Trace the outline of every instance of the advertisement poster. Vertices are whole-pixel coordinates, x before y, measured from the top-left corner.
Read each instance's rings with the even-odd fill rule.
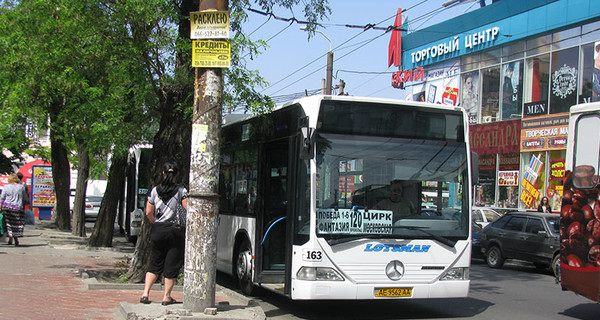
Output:
[[[508,120],[517,118],[521,118],[521,109],[520,105],[521,103],[519,95],[520,78],[521,78],[520,62],[516,62],[503,65],[502,101],[502,120]]]
[[[518,178],[519,172],[520,171],[517,170],[513,171],[499,171],[498,174],[498,186],[518,186]]]
[[[594,56],[593,54],[594,60],[593,76],[592,95],[592,102],[600,101],[600,40],[599,42],[595,42],[594,47]]]
[[[51,166],[32,166],[32,173],[31,200],[31,206],[39,208],[51,208],[55,206],[55,198],[53,178]]]
[[[534,154],[524,175],[521,186],[523,187],[523,191],[520,198],[523,202],[527,208],[531,208],[533,201],[539,198],[540,193],[534,186],[539,176],[543,166],[543,162],[540,160],[542,156],[538,155],[537,158]]]
[[[460,75],[460,66],[457,59],[444,64],[441,68],[431,69],[426,71],[426,85],[427,101],[431,103],[439,104],[454,105],[458,105],[458,100],[460,80],[459,73]]]
[[[463,75],[462,84],[462,94],[460,104],[469,114],[469,120],[471,124],[477,123],[478,116],[479,96],[479,76],[478,72],[471,72]]]
[[[471,150],[481,155],[490,154],[520,153],[519,141],[522,134],[521,129],[521,121],[517,120],[512,120],[510,121],[506,121],[472,125],[469,126],[469,135],[471,147]]]
[[[532,151],[559,150],[566,149],[568,130],[569,114],[555,114],[544,116],[527,118],[521,121],[521,152]]]
[[[553,52],[551,56],[550,95],[550,113],[565,113],[569,112],[569,108],[577,103],[578,62],[579,58],[579,48],[574,47]]]

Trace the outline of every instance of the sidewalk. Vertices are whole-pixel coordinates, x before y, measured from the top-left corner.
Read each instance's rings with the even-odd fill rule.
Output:
[[[134,247],[115,231],[112,248],[86,248],[86,240],[58,230],[48,221],[37,221],[35,226],[25,226],[25,237],[21,238],[19,247],[7,245],[4,239],[0,245],[0,284],[3,289],[0,295],[0,317],[10,319],[18,317],[25,319],[240,319],[259,320],[266,319],[264,312],[255,302],[240,294],[217,284],[215,295],[217,315],[210,315],[182,310],[183,303],[166,306],[161,306],[162,290],[161,285],[155,285],[150,296],[151,304],[143,305],[138,302],[143,288],[143,284],[122,284],[105,282],[92,276],[114,271],[116,263],[121,262],[132,255]],[[174,289],[173,297],[178,301],[183,302],[183,293],[180,285]]]

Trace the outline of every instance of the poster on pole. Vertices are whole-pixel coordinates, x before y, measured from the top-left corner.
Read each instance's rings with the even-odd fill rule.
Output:
[[[193,40],[192,47],[193,47],[192,54],[192,67],[213,68],[227,68],[231,66],[231,44],[227,41],[217,41]]]
[[[39,208],[54,208],[56,200],[55,196],[52,170],[52,166],[48,165],[35,165],[32,167],[31,186],[31,206]]]
[[[191,12],[190,15],[191,30],[190,39],[224,39],[229,38],[230,33],[229,16],[229,11],[202,11],[200,12]]]

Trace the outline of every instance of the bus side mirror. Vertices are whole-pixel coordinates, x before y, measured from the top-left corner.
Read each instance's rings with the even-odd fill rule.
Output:
[[[300,137],[301,141],[300,152],[300,158],[304,160],[308,160],[314,158],[314,130],[309,127],[308,121],[308,117],[300,118],[300,133],[301,133]]]
[[[471,152],[471,172],[472,182],[471,180],[472,185],[478,184],[479,168],[478,166],[479,162],[478,160],[479,158],[478,154],[474,152]]]

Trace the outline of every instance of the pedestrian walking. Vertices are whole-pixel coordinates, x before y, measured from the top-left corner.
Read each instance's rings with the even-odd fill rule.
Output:
[[[6,225],[6,232],[9,238],[8,243],[10,245],[14,243],[15,247],[19,245],[19,238],[23,236],[24,230],[24,223],[25,219],[24,212],[24,205],[28,203],[28,194],[25,186],[20,180],[16,174],[10,174],[8,180],[8,184],[4,186],[2,193],[0,196],[0,211],[2,212]]]
[[[184,261],[185,243],[185,224],[188,192],[186,188],[175,183],[174,179],[178,171],[176,166],[172,163],[164,163],[162,173],[162,179],[159,185],[153,188],[147,200],[145,213],[152,225],[150,236],[150,263],[145,278],[144,291],[139,303],[150,304],[149,296],[151,288],[161,273],[164,277],[164,291],[162,305],[169,305],[177,302],[170,296]]]

